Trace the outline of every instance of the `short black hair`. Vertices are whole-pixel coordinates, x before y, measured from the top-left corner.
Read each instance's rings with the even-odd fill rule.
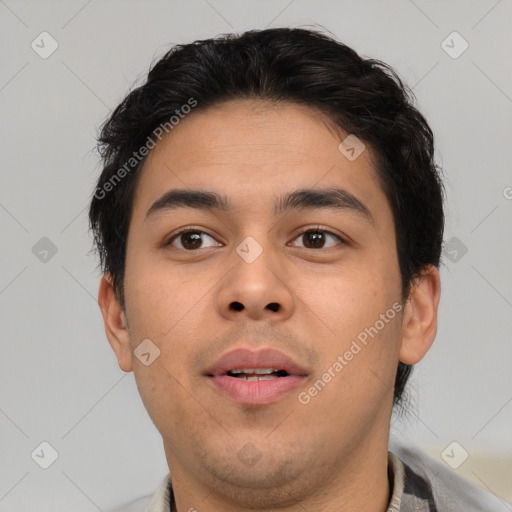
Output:
[[[378,60],[360,57],[352,48],[316,30],[300,28],[274,28],[220,36],[174,46],[151,67],[146,81],[127,95],[103,125],[98,140],[98,149],[102,159],[103,169],[90,205],[89,219],[102,271],[111,275],[116,296],[124,309],[124,278],[127,237],[135,189],[146,158],[140,148],[147,148],[162,126],[172,130],[173,118],[177,120],[193,107],[197,111],[234,99],[259,99],[274,102],[290,102],[315,108],[334,126],[356,136],[371,148],[378,178],[393,212],[403,300],[409,298],[410,286],[428,265],[440,266],[444,226],[443,198],[444,191],[439,168],[434,161],[434,139],[432,131],[423,115],[414,106],[415,96],[392,67]],[[394,404],[399,404],[412,367],[399,361],[394,388]]]

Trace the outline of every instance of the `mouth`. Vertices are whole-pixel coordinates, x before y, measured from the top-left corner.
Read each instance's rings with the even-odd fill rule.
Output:
[[[270,380],[282,377],[286,377],[290,374],[284,369],[278,370],[270,368],[256,368],[254,369],[236,369],[228,371],[226,375],[236,378],[243,379],[249,381],[253,381]]]
[[[307,371],[283,353],[272,349],[264,349],[256,352],[249,349],[242,348],[230,352],[221,357],[217,362],[204,373],[216,391],[236,402],[246,405],[267,405],[275,402],[300,385],[307,376]]]

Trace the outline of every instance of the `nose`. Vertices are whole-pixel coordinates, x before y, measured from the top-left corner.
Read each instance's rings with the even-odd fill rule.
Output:
[[[255,320],[262,320],[283,321],[291,316],[295,307],[295,300],[285,262],[279,259],[278,255],[272,254],[270,249],[266,248],[254,259],[244,257],[243,253],[234,252],[232,256],[233,265],[232,269],[225,277],[218,290],[216,299],[219,314],[228,320],[236,320],[243,317]]]

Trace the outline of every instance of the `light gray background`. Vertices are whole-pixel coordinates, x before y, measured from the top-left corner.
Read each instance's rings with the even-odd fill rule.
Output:
[[[94,149],[96,130],[137,79],[144,77],[151,61],[164,53],[170,44],[187,42],[221,33],[273,26],[321,25],[362,54],[389,62],[411,86],[437,137],[438,162],[446,170],[448,199],[445,241],[457,236],[468,252],[456,262],[446,258],[441,271],[443,283],[437,340],[426,358],[417,366],[411,386],[413,408],[409,417],[393,425],[394,434],[402,440],[420,445],[437,455],[454,440],[471,454],[462,467],[478,485],[512,499],[503,475],[478,459],[483,454],[511,469],[512,372],[511,315],[512,301],[510,216],[512,207],[511,140],[512,81],[510,68],[512,3],[508,1],[289,1],[194,0],[190,1],[24,1],[0,0],[1,75],[0,79],[1,159],[0,219],[2,232],[0,299],[2,328],[0,370],[0,511],[102,511],[154,490],[167,471],[161,440],[139,397],[132,374],[123,374],[106,339],[96,297],[99,278],[87,228],[86,210],[99,170]],[[49,32],[60,46],[48,59],[42,59],[30,46],[43,30]],[[51,444],[60,456],[48,469],[42,469],[30,456],[43,440]],[[455,30],[470,44],[456,60],[449,56],[440,45]],[[42,237],[50,238],[58,252],[44,263],[31,250]]]

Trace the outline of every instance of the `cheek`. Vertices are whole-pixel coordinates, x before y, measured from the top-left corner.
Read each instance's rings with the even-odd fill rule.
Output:
[[[319,283],[312,283],[308,286],[303,286],[303,299],[318,315],[333,332],[331,334],[344,341],[354,337],[366,327],[374,324],[381,314],[386,312],[398,298],[397,292],[399,283],[394,282],[396,278],[386,273],[384,268],[378,268],[377,263],[369,263],[343,267],[326,277]]]
[[[133,356],[134,374],[140,394],[153,421],[160,422],[164,425],[172,425],[178,413],[183,416],[184,412],[175,409],[180,403],[180,397],[189,380],[188,369],[194,356],[200,348],[198,344],[205,339],[204,323],[206,318],[204,308],[206,303],[205,290],[209,288],[199,279],[184,278],[183,274],[170,273],[164,264],[150,264],[137,266],[133,264],[127,267],[125,285],[127,313],[130,325],[130,342],[134,350],[144,340],[149,339],[155,345],[158,356],[150,366],[146,366]],[[185,404],[189,399],[186,394],[181,397]]]
[[[167,261],[153,262],[127,265],[125,284],[127,311],[133,331],[136,335],[150,338],[166,344],[172,339],[180,338],[180,332],[186,332],[198,328],[202,314],[202,300],[206,291],[214,284],[213,277],[209,280],[207,276],[200,277],[195,274],[185,274],[177,267],[171,273],[171,266]]]
[[[325,396],[326,401],[332,400],[334,405],[340,399],[340,395],[346,396],[348,403],[354,403],[350,397],[381,396],[387,392],[386,388],[392,386],[397,363],[401,336],[400,277],[390,259],[381,256],[366,259],[368,263],[349,266],[341,268],[323,281],[323,286],[311,287],[311,291],[303,297],[308,306],[323,321],[319,324],[325,335],[322,348],[323,356],[323,366],[319,372],[332,372],[337,376],[333,378],[324,373],[325,379],[333,382]],[[342,361],[338,361],[338,356],[342,356]],[[321,373],[315,377],[323,377]]]
[[[179,440],[189,436],[202,441],[207,437],[211,429],[202,400],[193,399],[194,392],[185,376],[177,373],[176,367],[171,364],[170,359],[162,355],[149,368],[139,364],[134,372],[138,390],[147,412],[157,428],[167,440]],[[182,448],[174,445],[173,449],[177,452]],[[173,358],[173,363],[177,362]]]
[[[184,420],[189,414],[198,415],[201,409],[194,410],[194,403],[187,392],[190,388],[188,370],[190,362],[199,349],[194,341],[205,338],[201,335],[204,302],[200,301],[206,289],[197,279],[185,279],[182,274],[169,272],[168,265],[157,263],[135,265],[133,261],[126,269],[125,287],[127,314],[129,319],[131,344],[134,349],[145,339],[151,340],[159,351],[158,356],[148,367],[134,357],[134,374],[139,392],[148,413],[159,430],[179,428],[178,419]],[[185,408],[180,405],[188,404]]]

